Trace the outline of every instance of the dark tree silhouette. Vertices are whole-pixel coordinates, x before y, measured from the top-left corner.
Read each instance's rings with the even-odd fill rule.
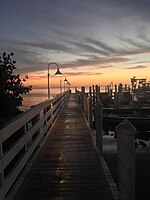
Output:
[[[17,68],[15,66],[16,61],[13,60],[12,57],[14,54],[12,53],[8,54],[7,55],[5,51],[0,58],[0,119],[1,123],[4,119],[6,121],[17,115],[21,112],[19,109],[19,108],[22,104],[23,99],[22,95],[25,94],[29,93],[32,88],[32,86],[24,86],[19,74],[15,75],[13,74],[13,70]],[[25,81],[29,77],[26,77],[22,80]]]

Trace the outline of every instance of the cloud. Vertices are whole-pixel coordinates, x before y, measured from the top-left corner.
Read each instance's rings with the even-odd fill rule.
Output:
[[[19,41],[21,42],[18,41],[19,44],[23,46],[34,47],[35,47],[47,50],[60,51],[71,52],[72,50],[73,49],[65,44],[59,42],[59,44],[57,41],[53,42],[42,41],[38,42],[40,41],[36,42],[38,41],[34,42],[23,42]]]
[[[81,50],[82,50],[82,53],[84,51],[85,53],[85,51],[90,53],[94,53],[106,56],[108,56],[110,53],[106,51],[96,48],[89,44],[85,44],[81,42],[79,42],[75,41],[77,42],[69,42],[74,45]]]
[[[74,69],[88,71],[92,69],[101,69],[110,68],[115,63],[121,63],[130,61],[129,56],[150,53],[150,40],[149,36],[150,14],[150,1],[146,0],[114,0],[116,1],[108,0],[76,0],[64,1],[54,0],[48,1],[50,0],[29,0],[16,0],[12,1],[2,1],[0,9],[0,18],[3,19],[0,23],[1,31],[0,36],[1,52],[6,51],[8,52],[13,51],[15,54],[15,59],[17,62],[17,69],[19,73],[26,73],[47,70],[47,64],[51,61],[59,62],[62,69]]]
[[[81,68],[85,68],[86,72],[87,71],[93,70],[93,68],[96,69],[101,69],[110,68],[113,66],[110,64],[115,63],[119,63],[126,62],[130,61],[130,59],[123,57],[115,57],[107,58],[91,57],[91,59],[76,59],[75,61],[69,62],[62,64],[59,65],[62,72],[63,74],[63,69],[73,70],[77,70]],[[16,73],[22,73],[27,74],[33,72],[44,73],[40,71],[42,71],[47,70],[47,66],[46,64],[42,64],[44,65],[30,66],[28,67],[27,65],[21,68],[17,68]],[[109,64],[111,65],[106,65]],[[84,67],[88,67],[86,68]],[[54,70],[54,67],[53,68]]]
[[[103,54],[108,57],[109,56],[115,56],[113,57],[122,56],[126,56],[137,55],[141,54],[150,53],[150,49],[148,41],[148,39],[146,40],[145,38],[145,43],[139,42],[138,40],[138,42],[132,39],[128,38],[124,38],[119,36],[120,37],[116,37],[120,40],[127,43],[127,44],[131,46],[129,49],[129,47],[125,47],[123,50],[120,46],[120,48],[114,48],[102,41],[90,38],[86,38],[86,40],[88,43],[88,45],[80,45],[81,49],[82,47],[84,48],[88,51],[91,50],[91,54],[92,53],[96,53],[101,52],[99,53]],[[95,50],[97,51],[92,51],[93,50],[93,46],[90,45],[94,45],[99,48],[97,49]],[[149,41],[150,43],[150,40]]]
[[[141,64],[146,63],[150,63],[150,60],[145,61],[141,60],[141,61],[129,63],[132,64]]]
[[[103,69],[112,68],[114,66],[110,65],[101,65],[97,67],[94,67],[94,69]]]
[[[95,75],[97,75],[95,76],[100,75],[104,73],[96,72],[88,72],[84,71],[86,72],[77,72],[65,73],[65,75],[70,77],[71,76],[91,76]]]
[[[144,29],[146,33],[147,27],[146,25],[145,25],[141,27],[142,29],[143,30],[139,29],[138,36],[138,37],[146,43],[150,44],[150,38],[149,40],[148,36],[146,36],[145,32],[144,34]]]
[[[129,45],[133,45],[132,46],[139,49],[141,49],[145,48],[143,49],[148,48],[148,45],[146,44],[144,44],[138,41],[137,43],[135,40],[134,40],[130,38],[127,38],[119,37],[119,39],[129,44]]]
[[[65,68],[77,68],[87,66],[89,66],[93,67],[97,65],[100,66],[98,65],[102,65],[110,63],[120,63],[129,61],[131,60],[125,57],[111,57],[109,58],[103,58],[87,59],[77,59],[73,62],[62,65],[64,69]]]
[[[137,55],[150,53],[150,48],[147,48],[145,49],[131,50],[123,50],[118,53],[118,57],[119,55],[122,56],[130,56],[134,55],[132,56]]]
[[[142,69],[147,68],[147,66],[137,65],[139,66],[131,67],[127,67],[123,69]]]
[[[86,42],[88,42],[95,45],[96,46],[100,48],[106,50],[104,51],[110,52],[107,54],[113,53],[117,53],[118,52],[117,49],[113,48],[105,43],[99,40],[97,40],[90,38],[85,39],[88,41]]]
[[[125,42],[128,46],[125,46],[124,44],[124,48],[119,48],[115,55],[118,56],[116,55],[121,56],[130,56],[134,55],[145,54],[150,53],[150,45],[148,41],[149,40],[144,39],[144,43],[140,40],[136,39],[126,38],[118,36],[116,37],[121,41]]]

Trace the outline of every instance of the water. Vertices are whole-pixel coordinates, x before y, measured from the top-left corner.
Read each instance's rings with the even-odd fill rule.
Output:
[[[33,88],[31,92],[29,94],[23,95],[23,106],[20,107],[21,110],[24,111],[28,110],[31,106],[36,105],[48,99],[48,92],[47,88]],[[60,93],[60,88],[51,88],[50,93],[51,93],[50,96],[51,96],[50,98],[52,99],[56,97],[56,95]]]
[[[29,94],[23,95],[23,106],[22,106],[19,108],[23,111],[25,111],[32,107],[30,106],[36,105],[48,99],[48,89],[46,88],[33,88],[31,92]],[[60,93],[60,88],[58,87],[54,88],[51,88],[50,91],[51,98],[50,96],[51,100],[52,99],[56,97],[56,95]],[[89,87],[85,87],[85,92],[89,92]],[[75,92],[75,88],[73,86],[71,89],[73,93]],[[104,87],[101,87],[101,92],[104,92]],[[81,91],[81,87],[77,87],[78,90]],[[62,93],[64,91],[63,87],[62,89]]]

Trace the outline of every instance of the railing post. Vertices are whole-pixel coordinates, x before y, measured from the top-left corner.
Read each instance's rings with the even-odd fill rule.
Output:
[[[91,129],[93,129],[93,125],[92,114],[92,97],[91,96],[87,98],[88,114],[88,121]]]
[[[135,200],[135,142],[134,144],[135,138],[136,130],[134,126],[128,120],[124,120],[123,122],[119,124],[116,128],[117,140],[118,160],[118,173],[119,181],[118,179],[119,187],[119,195],[121,200]]]
[[[85,87],[81,87],[81,107],[84,112],[84,97],[85,91]]]
[[[115,85],[115,89],[114,98],[114,102],[115,110],[118,110],[119,108],[118,95],[117,89],[117,85]]]
[[[0,160],[3,156],[3,152],[2,145],[2,139],[0,135]]]
[[[119,109],[121,105],[122,93],[122,84],[120,83],[118,87],[118,99]]]
[[[96,104],[99,100],[99,95],[100,91],[99,90],[99,86],[97,85],[95,86],[96,96]]]
[[[3,154],[2,143],[2,139],[0,136],[0,189],[1,187],[0,194],[0,199],[5,200],[4,192],[3,191],[4,177],[3,161]]]
[[[87,119],[88,115],[88,111],[87,98],[87,94],[85,92],[83,95],[83,104],[84,102],[83,109],[84,113]]]
[[[89,95],[92,96],[92,89],[90,85],[89,88]]]
[[[98,102],[95,106],[95,118],[96,134],[96,146],[100,149],[101,153],[103,149],[103,139],[102,135],[103,129],[103,106],[101,103],[102,102]]]
[[[94,85],[92,85],[93,93],[93,107],[95,104],[95,90]]]

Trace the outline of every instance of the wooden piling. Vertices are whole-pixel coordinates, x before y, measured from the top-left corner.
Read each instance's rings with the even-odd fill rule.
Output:
[[[87,98],[88,114],[88,122],[91,129],[93,129],[93,120],[92,107],[92,97],[91,96]]]
[[[95,106],[95,117],[96,133],[96,146],[100,149],[101,153],[103,149],[102,145],[103,147],[103,139],[102,135],[103,127],[103,109],[102,111],[103,106],[101,102],[98,102]]]
[[[116,128],[117,140],[118,160],[118,174],[119,178],[118,182],[119,186],[119,196],[121,200],[135,200],[135,142],[134,144],[135,138],[136,130],[134,126],[131,124],[129,120],[124,120],[123,122],[119,124]]]

